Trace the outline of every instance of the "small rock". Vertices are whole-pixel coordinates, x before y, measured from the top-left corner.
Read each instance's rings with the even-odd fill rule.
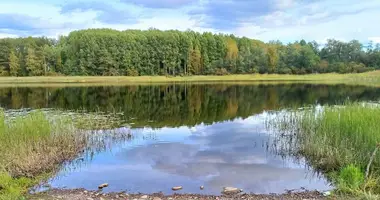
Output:
[[[168,200],[173,200],[173,198],[169,197]]]
[[[154,197],[153,200],[160,200],[162,199],[158,197]]]
[[[119,195],[117,195],[114,197],[119,198]]]
[[[100,200],[106,200],[104,198],[100,197]]]
[[[176,191],[177,190],[181,190],[182,188],[182,186],[175,186],[177,187],[173,187],[172,190]]]
[[[92,198],[87,198],[87,200],[95,200]]]
[[[331,195],[331,191],[327,191],[322,193],[323,195],[323,196],[327,197],[325,196],[330,196]]]
[[[200,189],[203,190],[204,188],[204,186],[200,186]]]
[[[243,190],[238,188],[230,187],[224,187],[222,193],[229,194],[236,194],[242,192]]]
[[[102,189],[109,186],[109,184],[108,183],[104,183],[100,185],[97,187],[100,189]]]
[[[148,199],[148,196],[146,195],[144,195],[139,198],[141,199]]]
[[[89,192],[86,190],[83,191],[85,195],[86,194]]]

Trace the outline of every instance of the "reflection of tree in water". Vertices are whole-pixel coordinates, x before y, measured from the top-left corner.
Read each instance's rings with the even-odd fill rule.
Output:
[[[380,89],[357,86],[349,86],[337,85],[333,86],[321,85],[294,84],[278,85],[196,85],[175,84],[171,85],[157,85],[110,87],[82,87],[60,88],[0,88],[0,106],[7,108],[56,108],[74,110],[113,112],[123,113],[123,117],[136,126],[148,126],[157,127],[170,126],[193,125],[203,122],[208,123],[233,119],[237,117],[247,117],[265,110],[274,110],[286,107],[299,107],[316,103],[327,104],[334,104],[345,101],[348,97],[352,100],[374,100],[380,98]]]

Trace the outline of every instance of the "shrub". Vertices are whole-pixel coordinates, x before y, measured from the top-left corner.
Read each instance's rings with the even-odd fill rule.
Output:
[[[361,187],[365,180],[364,175],[360,168],[352,164],[350,164],[342,169],[339,173],[337,180],[337,186],[339,191],[346,192],[351,192],[359,191]]]
[[[215,75],[228,75],[229,74],[227,70],[224,68],[219,68],[215,70]]]
[[[129,76],[139,76],[139,74],[137,70],[132,68],[128,68],[126,71],[126,75]]]

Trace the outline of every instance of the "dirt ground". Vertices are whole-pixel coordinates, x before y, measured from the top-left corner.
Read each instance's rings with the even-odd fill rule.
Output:
[[[145,200],[187,200],[191,199],[204,200],[231,200],[236,199],[259,200],[314,200],[327,199],[320,193],[315,191],[299,192],[283,194],[279,195],[274,194],[270,195],[263,195],[240,193],[240,194],[216,196],[210,195],[184,194],[177,194],[166,196],[161,193],[152,194],[148,195],[140,194],[114,193],[110,193],[104,194],[99,191],[88,191],[81,189],[74,190],[52,190],[45,192],[29,196],[27,199],[36,200]]]

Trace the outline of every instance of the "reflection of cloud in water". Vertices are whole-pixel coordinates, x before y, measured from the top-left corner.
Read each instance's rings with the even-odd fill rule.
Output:
[[[79,188],[93,189],[103,182],[107,182],[111,185],[106,191],[119,191],[127,189],[131,192],[140,192],[147,193],[163,191],[165,193],[173,192],[170,188],[176,185],[181,185],[185,188],[178,192],[190,193],[219,194],[222,187],[229,186],[239,187],[248,192],[261,193],[282,192],[286,189],[296,189],[302,187],[309,189],[328,189],[325,181],[312,176],[307,177],[309,172],[303,164],[295,163],[292,159],[280,157],[273,153],[272,144],[274,138],[265,129],[264,124],[265,114],[242,119],[238,119],[207,125],[201,124],[191,128],[187,127],[153,129],[149,128],[131,129],[134,140],[111,146],[111,151],[104,151],[97,154],[91,162],[83,168],[71,172],[52,183],[53,187],[68,186],[72,188]],[[205,185],[205,190],[199,191],[199,185]],[[125,131],[123,128],[118,131]]]
[[[234,121],[214,124],[210,126],[204,126],[200,125],[190,129],[192,134],[186,143],[159,143],[142,146],[122,152],[123,157],[134,163],[150,163],[153,169],[170,174],[183,176],[195,179],[200,179],[204,181],[207,186],[216,189],[233,184],[245,188],[259,192],[282,192],[294,183],[301,182],[306,185],[299,185],[295,184],[295,187],[300,187],[307,186],[308,182],[306,175],[307,170],[301,165],[296,164],[275,155],[268,151],[268,146],[270,146],[271,139],[264,129],[263,123],[257,123],[260,119],[253,117],[248,119],[251,125],[240,126],[245,121],[240,119]],[[265,187],[260,188],[264,183]]]

